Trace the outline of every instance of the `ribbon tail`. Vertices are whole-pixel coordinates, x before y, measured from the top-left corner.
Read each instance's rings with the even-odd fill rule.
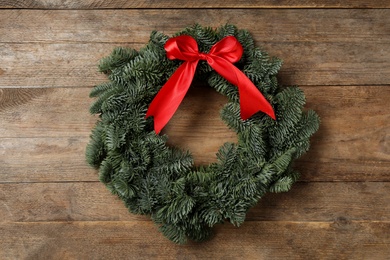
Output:
[[[158,134],[171,118],[178,108],[189,88],[193,79],[198,61],[187,61],[182,64],[174,73],[164,85],[155,97],[151,103],[148,109],[146,114],[146,118],[152,116],[154,117],[154,131]]]
[[[231,63],[222,58],[214,55],[211,59],[207,59],[211,67],[228,81],[234,85],[238,87],[240,102],[240,111],[241,117],[244,121],[249,118],[254,114],[261,111],[270,116],[271,118],[276,119],[274,111],[271,105],[257,88],[250,80],[246,75]]]
[[[241,118],[245,120],[249,118],[254,114],[260,111],[266,114],[275,120],[276,118],[274,110],[270,103],[266,99],[262,94],[253,84],[247,77],[246,79],[241,81],[237,86],[238,86],[240,100]],[[249,87],[251,85],[254,87]],[[242,73],[241,71],[238,72]]]

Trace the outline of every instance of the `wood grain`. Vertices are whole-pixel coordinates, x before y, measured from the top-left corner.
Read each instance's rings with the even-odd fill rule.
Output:
[[[390,52],[385,44],[366,43],[365,45],[356,44],[318,43],[263,43],[262,46],[269,54],[283,59],[283,65],[278,75],[279,82],[284,85],[323,85],[385,85],[390,79]],[[45,44],[39,43],[28,43],[24,44],[0,44],[0,53],[2,57],[2,64],[0,64],[0,88],[75,87],[89,87],[105,81],[104,76],[98,72],[97,66],[100,59],[110,54],[115,46],[125,46],[137,49],[141,48],[144,44],[79,43],[72,44],[64,43]]]
[[[172,0],[161,0],[157,1],[139,0],[125,1],[127,0],[112,0],[108,1],[94,0],[85,0],[81,1],[71,0],[66,1],[58,0],[0,0],[0,8],[20,8],[53,9],[92,9],[113,8],[117,9],[126,8],[208,8],[389,8],[390,6],[389,2],[384,0],[370,1],[365,0],[345,1],[330,0],[312,1],[306,0],[302,1],[294,0],[254,0],[250,1],[242,0],[233,0],[217,1],[205,0],[201,1],[191,0],[184,1]]]
[[[390,49],[386,47],[390,44],[390,9],[362,10],[312,10],[308,13],[305,9],[289,10],[218,9],[168,10],[29,10],[3,10],[0,14],[1,25],[0,30],[0,53],[2,60],[0,67],[0,87],[79,87],[95,85],[101,81],[102,77],[96,73],[96,66],[99,59],[109,54],[115,46],[128,46],[137,49],[146,44],[152,30],[162,31],[170,35],[196,22],[216,27],[226,23],[236,24],[240,28],[249,28],[258,44],[272,55],[284,59],[284,65],[280,73],[281,84],[316,85],[384,85],[390,81]],[[201,22],[197,17],[206,17]]]
[[[0,165],[1,163],[0,172],[1,178],[0,183],[17,182],[44,182],[61,181],[65,182],[70,181],[98,181],[97,172],[86,163],[85,154],[85,148],[88,142],[88,138],[71,137],[65,138],[53,138],[49,137],[43,138],[0,138]]]
[[[68,137],[88,137],[90,132],[98,118],[89,114],[89,108],[93,100],[88,97],[90,89],[86,88],[60,88],[62,89],[49,88],[41,89],[37,88],[31,89],[21,88],[19,89],[0,89],[0,115],[2,126],[0,129],[0,137],[22,138],[23,137],[55,137],[59,138]]]
[[[390,221],[390,192],[390,183],[374,182],[314,182],[304,183],[300,182],[295,184],[289,193],[273,194],[269,193],[253,208],[247,214],[246,221],[295,221],[299,222],[310,221],[326,222],[343,221]],[[118,198],[110,193],[103,183],[97,182],[68,182],[66,183],[18,183],[0,184],[0,222],[47,222],[70,221],[151,221],[149,216],[142,216],[129,213],[123,202]]]
[[[0,15],[2,22],[0,29],[1,38],[0,42],[5,43],[72,43],[85,43],[89,42],[102,43],[133,43],[146,44],[150,34],[154,29],[170,35],[187,27],[197,22],[205,26],[218,27],[226,23],[231,23],[242,29],[248,29],[255,39],[261,43],[295,42],[306,43],[312,42],[319,43],[333,43],[354,45],[352,43],[364,45],[368,43],[387,44],[390,40],[389,9],[381,9],[364,10],[356,9],[337,10],[317,9],[312,10],[300,9],[272,10],[242,9],[204,9],[188,10],[184,9],[118,10],[21,10],[1,10]]]
[[[2,89],[0,99],[0,119],[2,123],[0,130],[0,156],[2,182],[77,181],[96,181],[95,173],[85,164],[84,153],[90,132],[96,121],[96,117],[89,115],[88,108],[92,100],[88,98],[89,88],[53,88],[49,89]],[[340,86],[303,87],[308,101],[307,107],[318,112],[322,121],[320,129],[312,139],[311,150],[297,162],[297,167],[302,173],[302,181],[389,181],[390,155],[390,110],[387,103],[390,98],[390,89],[386,86]],[[235,141],[235,134],[231,132],[218,116],[218,110],[226,102],[226,98],[211,89],[204,88],[192,88],[172,120],[167,127],[166,132],[170,137],[170,144],[192,151],[196,164],[207,164],[216,160],[215,154],[224,141]]]
[[[287,259],[292,257],[296,259],[386,259],[390,252],[390,239],[389,235],[390,224],[386,222],[362,222],[356,221],[318,222],[249,222],[237,229],[231,225],[219,225],[216,229],[216,236],[211,240],[204,243],[192,243],[182,246],[173,244],[159,233],[156,226],[150,222],[140,221],[118,222],[53,222],[31,223],[4,223],[0,225],[0,231],[3,237],[2,241],[3,249],[0,253],[0,258],[5,259],[13,258],[22,259],[137,259]]]
[[[108,55],[115,46],[115,44],[109,46],[105,44],[37,44],[0,44],[0,54],[2,58],[2,63],[0,66],[0,86],[7,88],[16,88],[59,87],[86,87],[95,85],[106,80],[104,76],[98,72],[98,63],[101,58]]]

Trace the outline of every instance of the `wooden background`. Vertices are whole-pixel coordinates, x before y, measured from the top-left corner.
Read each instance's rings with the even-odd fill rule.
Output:
[[[388,0],[357,0],[353,1],[243,0],[162,0],[158,1],[140,0],[129,1],[119,0],[0,0],[0,259],[288,259],[390,259],[390,8]],[[306,93],[309,107],[317,111],[323,120],[320,129],[312,139],[311,151],[296,163],[303,176],[289,193],[267,195],[248,213],[247,220],[239,229],[229,224],[216,226],[213,240],[205,243],[190,243],[183,246],[175,245],[162,236],[148,217],[131,215],[119,200],[99,182],[96,172],[87,165],[84,158],[85,147],[96,118],[87,113],[91,100],[88,95],[92,86],[106,80],[97,70],[98,60],[110,53],[114,46],[130,46],[137,49],[146,44],[151,30],[158,30],[170,34],[196,22],[215,27],[228,22],[250,30],[258,44],[271,54],[285,60],[278,79],[284,84],[299,84]],[[213,162],[219,144],[236,138],[218,118],[218,109],[226,99],[208,89],[207,93],[192,90],[166,130],[173,144],[193,151],[197,164]]]

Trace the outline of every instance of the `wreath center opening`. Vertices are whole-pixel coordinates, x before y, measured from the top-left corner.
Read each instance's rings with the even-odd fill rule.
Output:
[[[183,150],[188,150],[193,156],[195,166],[207,165],[211,163],[217,162],[217,153],[219,148],[226,142],[237,142],[237,134],[225,124],[220,117],[220,112],[222,108],[228,101],[227,97],[219,93],[209,86],[206,82],[195,80],[194,81],[180,106],[172,118],[162,131],[162,134],[167,134],[169,138],[166,145],[177,147]]]

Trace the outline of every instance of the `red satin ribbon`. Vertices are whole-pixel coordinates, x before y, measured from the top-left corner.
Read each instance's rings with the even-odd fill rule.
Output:
[[[184,35],[172,38],[167,41],[164,47],[167,53],[168,59],[172,60],[177,59],[185,61],[174,73],[157,94],[150,105],[146,114],[146,117],[154,116],[154,128],[156,133],[160,132],[162,128],[166,125],[173,115],[182,101],[190,86],[199,60],[206,60],[209,65],[219,74],[232,84],[238,87],[240,102],[240,113],[243,120],[247,119],[257,112],[262,111],[275,120],[275,116],[273,108],[251,81],[247,78],[245,74],[232,64],[240,60],[243,53],[243,48],[237,39],[233,36],[227,36],[212,46],[211,50],[208,54],[199,52],[195,39],[190,36]]]

